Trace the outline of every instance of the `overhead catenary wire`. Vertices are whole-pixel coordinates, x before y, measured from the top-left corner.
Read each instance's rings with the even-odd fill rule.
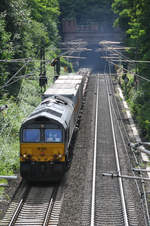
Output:
[[[49,59],[42,60],[38,59],[26,58],[21,58],[23,59],[18,59],[4,60],[0,60],[0,62],[9,63],[20,63],[21,62],[26,63],[27,61],[30,62],[38,62],[42,61],[45,62],[49,62],[50,64],[51,60]]]
[[[17,76],[17,78],[13,81],[6,84],[6,83],[3,86],[0,87],[0,90],[2,90],[8,87],[11,85],[24,78],[26,78],[34,74],[34,71],[37,71],[37,70],[34,70],[32,73],[29,73],[24,75]],[[39,71],[39,70],[38,71]]]
[[[134,76],[138,76],[137,77],[148,82],[150,82],[150,79],[148,79],[136,73],[134,73]],[[122,66],[117,64],[113,62],[112,61],[109,57],[108,60],[107,59],[107,57],[106,60],[110,63],[115,66],[120,67],[118,68],[122,68]],[[106,53],[106,57],[108,56],[108,53],[106,52],[113,52],[113,51],[118,53],[119,54],[121,53],[118,51],[113,50],[109,51],[109,50],[105,44],[106,51],[105,49]],[[128,58],[122,54],[121,55],[121,56],[127,59],[128,60],[130,61],[128,62],[135,63],[135,61],[131,59]],[[129,70],[124,68],[123,70],[127,72],[131,72]],[[120,62],[122,60],[121,58]]]
[[[134,73],[134,76],[136,76],[143,80],[148,81],[146,82],[150,82],[150,79],[148,79],[136,73]],[[111,64],[114,65],[119,66],[117,67],[123,68],[117,64],[114,63],[110,61]],[[123,70],[127,72],[131,72],[129,70],[124,68]]]
[[[110,56],[104,57],[102,57],[100,58],[109,59],[115,62],[121,62],[119,61],[123,62],[134,63],[150,63],[150,61],[145,61],[135,60],[131,60],[125,59],[127,60],[123,59],[120,59],[119,56],[115,56],[113,57],[109,55]]]
[[[104,44],[105,42],[101,45],[105,46],[105,49],[103,49],[107,52],[108,51],[114,54],[114,53],[118,55],[120,56],[118,57],[122,57],[124,58],[119,60],[122,61],[123,60],[124,62],[125,59],[130,62],[132,63],[136,63],[135,60],[133,60],[126,56],[122,53],[118,50],[120,49],[117,50],[115,45],[114,47],[112,44],[111,49],[107,46],[109,45]],[[122,48],[124,49],[128,48],[126,47]],[[109,43],[111,43],[110,41]]]
[[[0,62],[9,63],[15,63],[22,62],[26,64],[32,62],[39,62],[43,61],[44,62],[49,63],[52,61],[49,59],[36,59],[29,57],[30,58],[26,58],[10,59],[0,59]],[[75,47],[74,48],[70,48],[66,51],[59,54],[58,54],[59,56],[68,58],[72,56],[64,56],[67,54],[72,54],[74,51],[79,50],[81,51],[82,49],[86,49],[88,48],[84,48],[82,47],[81,49],[81,46],[82,44],[85,45],[87,44],[85,42],[81,42],[81,40],[75,40],[71,42],[68,42],[68,44],[75,45]],[[72,57],[74,57],[73,55]],[[18,73],[17,71],[16,73]]]
[[[23,78],[27,78],[27,77],[32,75],[31,73],[19,76],[16,75],[18,75],[21,70],[31,62],[43,62],[47,64],[51,62],[51,60],[47,59],[38,59],[26,58],[22,58],[20,59],[8,59],[8,60],[6,59],[0,60],[0,62],[9,63],[17,63],[21,62],[25,63],[12,77],[1,86],[0,85],[0,90],[2,90],[7,87],[15,83],[21,79]],[[65,54],[72,54],[74,52],[72,48],[71,50],[67,50],[67,51],[60,54],[61,57],[65,57],[68,58],[71,56],[65,56]],[[81,43],[76,42],[78,43],[73,43],[71,44],[76,44],[77,46],[76,50]],[[18,76],[16,80],[12,81],[16,76]]]
[[[17,73],[18,75],[20,71],[25,67],[26,67],[26,65],[30,62],[28,61],[14,74],[8,81],[7,79],[6,83],[1,87],[0,88],[0,89],[5,88],[3,87],[7,86],[8,83],[14,79],[17,75]]]
[[[0,59],[0,62],[5,63],[13,63],[24,62],[22,63],[31,62],[38,62],[42,61],[50,63],[52,61],[49,59],[43,59],[45,60],[41,59],[43,60],[39,59],[35,59],[30,57],[29,58],[25,58],[11,59]],[[70,52],[73,50],[69,51],[68,49],[68,51],[61,53],[61,55],[65,55],[65,54]]]
[[[129,58],[123,54],[119,51],[113,48],[114,49],[109,49],[109,47],[105,45],[103,46],[105,46],[104,50],[106,51],[106,50],[113,53],[115,52],[116,54],[126,59],[130,59],[131,58]],[[132,61],[133,60],[131,60],[131,61]]]
[[[40,71],[40,67],[37,69],[35,69],[30,73],[18,76],[17,77],[15,75],[13,79],[16,77],[17,78],[11,82],[12,78],[8,84],[8,82],[4,84],[4,85],[0,87],[0,90],[2,90],[6,88],[20,80],[24,78],[27,78],[32,76],[33,74],[34,76],[34,77],[38,79],[38,75],[36,76],[35,76],[35,72],[39,72]],[[45,60],[45,61],[47,65],[50,61],[51,60]],[[39,59],[38,61],[40,61]]]
[[[21,58],[17,59],[1,59],[0,62],[7,63],[15,63],[16,61],[16,63],[20,62],[24,62],[25,63],[30,60],[30,61],[34,60],[31,58]]]

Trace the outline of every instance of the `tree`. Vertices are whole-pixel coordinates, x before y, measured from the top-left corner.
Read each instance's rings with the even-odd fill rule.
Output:
[[[106,17],[110,16],[111,18],[112,14],[111,8],[112,0],[77,0],[76,1],[72,0],[69,1],[65,0],[59,0],[60,4],[61,14],[61,18],[65,19],[76,18],[76,19],[78,23],[82,23],[86,21],[87,20],[93,20],[99,22],[103,21]]]
[[[41,43],[46,47],[55,46],[59,39],[57,23],[58,25],[59,7],[58,0],[6,0],[8,1],[2,0],[0,2],[0,35],[1,43],[3,46],[0,51],[0,59],[7,59],[11,58],[16,59],[37,57]],[[22,63],[14,63],[4,64],[0,67],[0,80],[3,86],[5,80],[9,80],[23,65]],[[16,83],[12,86],[8,87],[11,94],[16,94],[16,96],[20,86],[19,83]],[[25,73],[27,68],[25,66],[17,76]],[[33,69],[34,65],[33,63],[28,66],[28,70]]]
[[[49,40],[49,42],[56,44],[59,39],[58,30],[58,26],[57,28],[58,22],[58,17],[60,14],[58,1],[56,0],[27,0],[29,6],[31,10],[31,16],[32,20],[37,21],[37,22],[42,24],[45,26],[45,30],[48,34]]]
[[[7,32],[6,33],[5,26],[6,28],[5,19],[5,14],[1,14],[0,17],[0,59],[2,60],[6,59],[10,59],[12,56],[14,52],[13,51],[12,43],[10,39],[11,34]],[[4,84],[7,78],[8,74],[8,67],[6,63],[4,62],[0,62],[0,87]]]
[[[149,0],[132,0],[134,1],[126,0],[114,0],[114,2],[112,5],[114,12],[117,14],[116,25],[119,25],[124,31],[126,35],[126,42],[128,46],[132,47],[129,53],[132,59],[147,61],[150,61],[150,26],[149,22],[150,18],[150,4]],[[134,90],[135,95],[130,96],[128,100],[131,105],[135,117],[141,129],[143,137],[149,140],[150,136],[150,109],[149,102],[150,92],[149,83],[142,80],[141,80],[137,91]],[[139,63],[138,66],[138,74],[149,79],[150,79],[150,65],[147,63]]]

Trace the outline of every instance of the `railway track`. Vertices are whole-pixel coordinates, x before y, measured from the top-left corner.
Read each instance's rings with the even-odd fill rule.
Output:
[[[144,217],[144,213],[140,194],[137,190],[137,186],[135,180],[131,180],[107,177],[103,177],[103,173],[114,173],[132,175],[131,166],[127,153],[126,140],[124,134],[121,134],[122,129],[119,124],[120,120],[119,121],[120,116],[116,112],[116,105],[114,101],[114,92],[109,75],[100,74],[91,76],[90,80],[89,89],[86,100],[91,103],[90,108],[90,115],[88,110],[89,108],[87,103],[85,103],[83,116],[81,120],[81,127],[79,130],[78,140],[75,147],[73,163],[67,175],[67,181],[65,185],[65,196],[63,199],[64,190],[63,186],[59,186],[56,196],[52,205],[50,204],[50,200],[53,193],[52,187],[30,187],[28,193],[23,187],[17,192],[17,196],[13,199],[9,209],[0,225],[35,225],[63,225],[67,226],[82,225],[86,226],[91,225],[98,226],[96,225],[109,226],[115,225],[120,226],[128,225],[139,226],[143,226],[147,225]],[[116,165],[115,145],[118,152],[118,157],[120,164],[120,170]],[[20,209],[14,217],[13,216],[22,197],[23,201]],[[93,148],[96,154],[94,155],[95,167],[92,162],[93,157]],[[97,107],[97,113],[95,118],[95,104]],[[14,220],[13,224],[9,224],[13,218]],[[121,193],[124,198],[124,202],[120,195]],[[95,171],[94,176],[91,173]],[[62,209],[60,218],[60,209]],[[97,121],[97,125],[93,122]],[[95,134],[95,138],[91,137]],[[97,95],[97,100],[94,99]],[[86,112],[86,118],[84,115]],[[96,125],[95,129],[93,125]],[[93,195],[91,199],[91,194]]]
[[[31,225],[38,226],[44,226],[57,225],[59,220],[59,216],[63,199],[63,195],[62,186],[57,185],[55,186],[35,186],[23,185],[25,186],[21,186],[19,190],[16,194],[16,195],[12,201],[9,208],[0,224],[2,226],[6,226],[4,225],[11,226],[20,225],[27,226]]]
[[[114,95],[113,90],[111,84],[111,78],[107,75],[99,75],[97,81],[97,96],[95,128],[94,158],[93,165],[92,197],[91,208],[91,217],[90,224],[91,226],[102,225],[102,226],[107,225],[127,226],[130,225],[147,225],[144,218],[144,214],[141,210],[142,206],[137,205],[136,202],[141,203],[140,197],[138,194],[136,184],[134,180],[130,181],[125,179],[125,180],[120,177],[123,174],[132,175],[130,162],[126,150],[126,144],[124,138],[121,133],[114,110],[115,109],[114,102]],[[101,175],[108,172],[115,172],[118,174],[118,178],[104,177]]]
[[[128,142],[125,134],[120,126],[120,115],[116,111],[117,107],[114,100],[115,96],[111,81],[109,74],[94,74],[90,76],[84,110],[81,121],[81,126],[75,147],[75,153],[70,171],[67,178],[68,182],[65,191],[64,200],[59,223],[59,226],[71,226],[79,225],[86,226],[111,226],[115,225],[120,226],[128,225],[139,226],[144,226],[148,225],[144,216],[144,212],[140,191],[138,191],[137,184],[134,179],[130,180],[121,178],[103,176],[104,173],[116,173],[122,175],[129,175],[133,176],[131,168],[131,163],[127,152],[129,151]],[[120,168],[116,167],[116,159],[115,148],[117,149]],[[96,108],[97,113],[94,112]]]

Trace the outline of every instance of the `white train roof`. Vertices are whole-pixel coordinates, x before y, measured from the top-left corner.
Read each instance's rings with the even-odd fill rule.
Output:
[[[65,128],[68,126],[70,119],[71,116],[74,108],[73,109],[72,101],[71,101],[67,98],[59,96],[60,97],[54,96],[53,97],[45,99],[29,116],[23,123],[23,125],[24,125],[31,122],[31,121],[36,119],[40,117],[44,117],[50,120],[53,120],[58,122]]]

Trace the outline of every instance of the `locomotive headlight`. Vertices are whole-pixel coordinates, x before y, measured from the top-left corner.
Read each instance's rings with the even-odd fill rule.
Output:
[[[63,157],[62,156],[60,153],[58,156],[59,159]]]
[[[57,160],[58,158],[60,160],[62,157],[61,153],[60,155],[59,153],[57,156]]]
[[[56,160],[60,160],[62,157],[62,155],[58,153],[58,154],[53,155],[53,159]]]
[[[30,160],[31,159],[31,155],[26,153],[25,152],[22,156],[23,159],[26,160]]]
[[[28,156],[25,154],[23,154],[23,158],[26,158]]]
[[[61,154],[57,154],[53,156],[54,160],[59,160],[63,157],[62,156]]]

